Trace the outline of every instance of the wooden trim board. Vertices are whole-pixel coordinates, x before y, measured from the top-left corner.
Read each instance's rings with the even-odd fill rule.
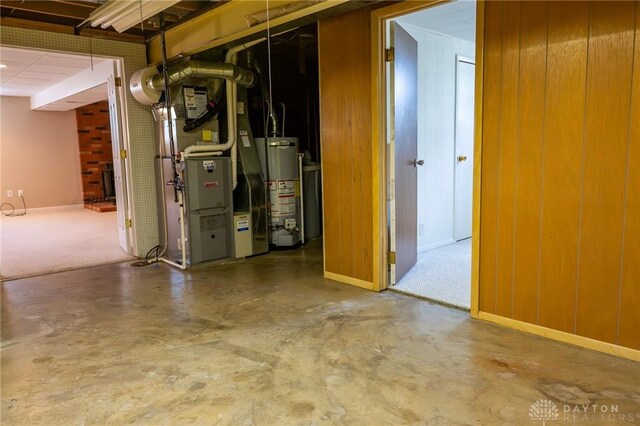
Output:
[[[324,277],[331,280],[352,285],[369,290],[374,290],[374,283],[334,273],[325,271],[324,273]]]
[[[484,312],[478,312],[477,319],[520,331],[588,349],[613,355],[634,361],[640,362],[640,351],[592,339],[585,337],[532,324]]]
[[[477,318],[479,313],[480,260],[480,246],[481,200],[482,184],[481,180],[482,158],[482,142],[483,134],[482,130],[483,116],[484,46],[484,22],[485,0],[479,0],[476,4],[476,50],[475,61],[476,65],[475,86],[474,143],[474,153],[472,223],[471,290],[470,305],[470,313],[473,318]]]

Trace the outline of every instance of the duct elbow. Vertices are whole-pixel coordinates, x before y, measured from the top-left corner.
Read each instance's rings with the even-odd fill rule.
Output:
[[[150,84],[154,76],[159,74],[155,67],[149,67],[137,71],[130,77],[130,91],[136,100],[143,105],[151,105],[158,102],[162,94],[162,90],[158,90]]]

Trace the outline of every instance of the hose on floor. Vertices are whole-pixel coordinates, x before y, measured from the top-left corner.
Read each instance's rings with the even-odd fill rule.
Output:
[[[16,212],[16,210],[13,204],[9,203],[4,203],[0,204],[0,211],[4,216],[11,217],[25,216],[27,212],[26,203],[23,196],[20,196],[23,206],[23,211],[21,212]],[[11,210],[8,214],[5,210],[5,206],[9,206]]]

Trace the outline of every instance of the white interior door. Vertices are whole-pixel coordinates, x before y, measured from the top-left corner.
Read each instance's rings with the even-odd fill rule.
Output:
[[[130,227],[127,227],[127,218],[129,209],[127,191],[125,156],[121,155],[121,152],[124,148],[123,128],[121,108],[122,104],[121,87],[117,87],[115,83],[115,78],[120,75],[118,68],[118,63],[114,59],[114,73],[108,76],[107,85],[112,145],[115,190],[116,194],[119,242],[122,249],[128,253],[133,255],[133,249],[131,245]]]
[[[456,92],[455,115],[455,145],[454,216],[454,239],[458,241],[471,237],[472,227],[473,164],[474,134],[474,101],[475,65],[472,59],[458,55],[456,69]]]

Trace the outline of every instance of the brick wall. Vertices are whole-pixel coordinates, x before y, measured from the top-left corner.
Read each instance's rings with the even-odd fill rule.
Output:
[[[102,101],[76,109],[76,114],[83,189],[83,198],[85,202],[104,198],[102,179],[102,173],[106,168],[106,163],[113,163],[111,140],[108,101]]]

